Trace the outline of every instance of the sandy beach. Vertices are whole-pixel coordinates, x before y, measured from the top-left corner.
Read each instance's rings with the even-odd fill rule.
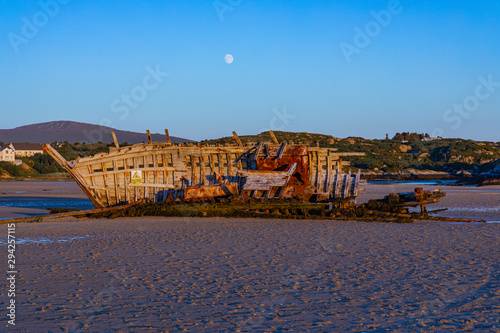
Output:
[[[233,219],[213,218],[208,219],[151,217],[98,220],[69,218],[39,223],[18,223],[14,234],[18,242],[16,249],[16,326],[5,328],[16,332],[285,332],[452,332],[458,331],[500,332],[500,223],[447,223],[418,221],[413,224],[371,223],[330,221]],[[454,214],[475,215],[490,221],[498,219],[499,187],[463,188],[452,187],[439,205],[453,208],[480,207],[480,210],[454,210]],[[1,182],[0,189],[4,197],[23,196],[85,199],[71,183],[18,182],[27,187],[25,193],[10,193],[23,190],[15,182]],[[370,185],[359,201],[382,196],[392,191],[389,185]],[[0,207],[0,216],[30,214],[44,209],[30,208],[8,212],[16,207]],[[7,272],[7,225],[1,225],[0,238],[5,257],[3,267]],[[0,292],[1,301],[4,306],[9,300],[7,282]],[[3,306],[0,325],[7,325],[7,309]],[[416,186],[393,185],[397,193]]]

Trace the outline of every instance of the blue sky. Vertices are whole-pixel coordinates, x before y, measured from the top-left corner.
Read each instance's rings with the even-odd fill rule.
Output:
[[[393,0],[389,1],[252,1],[248,0],[184,1],[109,1],[43,0],[39,1],[0,1],[2,16],[0,23],[0,128],[5,129],[40,122],[66,120],[108,125],[122,130],[162,132],[167,127],[172,135],[199,140],[230,135],[234,129],[241,135],[258,133],[266,129],[330,134],[337,137],[360,136],[367,138],[383,138],[401,131],[423,132],[444,136],[499,141],[500,97],[500,0],[456,1]],[[224,60],[225,54],[233,54],[234,62],[228,65]]]

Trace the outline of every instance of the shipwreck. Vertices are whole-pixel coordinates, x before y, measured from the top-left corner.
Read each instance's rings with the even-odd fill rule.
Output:
[[[364,153],[352,152],[339,152],[334,148],[324,148],[317,145],[288,142],[278,142],[274,133],[270,131],[272,142],[251,142],[243,144],[237,134],[233,132],[235,144],[216,145],[185,143],[175,144],[170,141],[168,130],[165,130],[166,142],[152,142],[150,133],[147,131],[148,142],[126,146],[119,146],[116,134],[112,133],[115,147],[111,147],[109,152],[67,161],[49,144],[43,144],[43,149],[61,165],[80,186],[96,208],[103,208],[124,205],[139,201],[169,202],[175,201],[192,202],[190,201],[241,200],[252,199],[265,201],[270,200],[293,199],[303,202],[314,202],[355,201],[358,194],[364,190],[365,181],[360,179],[360,171],[355,174],[343,172],[343,166],[349,164],[341,160],[346,156],[364,156]]]

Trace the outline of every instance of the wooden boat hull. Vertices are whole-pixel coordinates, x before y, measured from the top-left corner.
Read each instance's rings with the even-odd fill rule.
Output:
[[[191,144],[183,144],[175,145],[168,142],[144,143],[120,148],[115,140],[116,148],[110,148],[110,152],[82,158],[72,161],[67,161],[49,144],[43,145],[45,151],[67,170],[90,199],[96,208],[110,207],[145,199],[160,202],[171,199],[190,200],[224,197],[252,197],[265,199],[278,198],[297,198],[303,201],[313,201],[355,198],[359,194],[360,175],[343,174],[340,157],[348,155],[364,155],[360,153],[338,153],[331,148],[310,147],[306,145],[266,143],[251,145],[200,146]],[[263,186],[259,187],[254,186],[259,179]]]

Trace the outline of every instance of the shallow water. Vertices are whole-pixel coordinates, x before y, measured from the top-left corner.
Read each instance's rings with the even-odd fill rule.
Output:
[[[75,240],[82,239],[87,239],[92,237],[89,235],[84,235],[86,236],[82,236],[66,237],[65,236],[59,237],[49,237],[27,238],[20,238],[16,239],[16,245],[20,245],[41,244],[62,243],[67,242],[71,242]],[[4,239],[0,239],[0,245],[6,245],[8,242]]]
[[[0,206],[8,207],[31,208],[43,209],[48,208],[83,209],[81,210],[90,209],[94,207],[92,203],[89,199],[69,198],[45,197],[4,197],[0,198]]]
[[[500,212],[500,207],[455,207],[451,208],[447,208],[447,212],[479,212],[483,213],[490,212]],[[433,209],[444,209],[447,207],[433,207]]]
[[[430,179],[426,180],[421,180],[368,180],[368,184],[381,185],[411,185],[432,186],[453,186],[457,184],[458,180],[452,179]],[[469,187],[476,187],[476,185],[470,185]]]

